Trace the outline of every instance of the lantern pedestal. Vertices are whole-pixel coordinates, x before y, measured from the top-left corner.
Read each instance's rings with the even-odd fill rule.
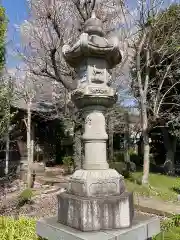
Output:
[[[134,217],[132,227],[130,228],[118,229],[110,230],[106,230],[94,232],[83,232],[73,228],[64,225],[57,222],[57,217],[52,217],[43,219],[38,221],[36,226],[37,234],[43,238],[50,240],[86,240],[121,240],[119,239],[126,240],[151,240],[153,236],[157,235],[159,233],[160,229],[160,222],[158,218],[153,218],[145,215],[139,214]]]
[[[131,226],[134,213],[133,206],[133,198],[132,193],[127,193],[125,188],[124,177],[115,170],[113,169],[109,169],[109,164],[107,163],[106,144],[108,137],[106,130],[106,125],[104,111],[116,101],[116,95],[114,90],[107,86],[103,88],[94,84],[90,84],[82,89],[82,87],[72,92],[72,99],[78,108],[81,108],[84,114],[85,121],[84,128],[84,133],[82,137],[84,143],[85,155],[83,163],[83,169],[75,171],[70,180],[69,187],[65,193],[61,193],[58,197],[58,221],[61,223],[80,230],[83,231],[95,231],[103,229],[121,228],[129,227]]]

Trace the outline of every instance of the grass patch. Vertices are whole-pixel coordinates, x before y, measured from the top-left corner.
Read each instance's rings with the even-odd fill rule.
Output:
[[[38,236],[37,236],[35,231],[36,221],[35,219],[25,217],[21,217],[18,219],[17,220],[12,217],[5,217],[1,216],[0,219],[0,239],[3,240],[39,240]]]
[[[169,230],[170,231],[160,233],[160,234],[153,238],[153,240],[179,240],[180,238],[180,227],[175,227]]]
[[[178,214],[179,215],[174,215],[172,218],[165,220],[161,222],[161,233],[154,237],[153,240],[179,240],[180,238],[180,215]]]
[[[144,196],[151,197],[149,196],[159,199],[167,201],[177,201],[177,189],[180,189],[180,177],[173,177],[159,174],[155,174],[151,173],[149,176],[149,185],[145,186],[140,185],[142,174],[141,172],[135,172],[137,173],[132,173],[131,178],[127,179],[125,179],[127,188],[129,191],[133,191],[138,194]]]
[[[35,227],[36,225],[36,219],[25,217],[20,217],[19,219],[15,219],[12,217],[6,217],[0,216],[0,240],[43,240],[36,235]],[[153,240],[179,240],[180,238],[180,225],[179,227],[180,219],[180,215],[175,215],[172,219],[163,221],[161,225],[162,232],[158,235],[154,237],[153,236]],[[177,224],[178,226],[175,225]]]

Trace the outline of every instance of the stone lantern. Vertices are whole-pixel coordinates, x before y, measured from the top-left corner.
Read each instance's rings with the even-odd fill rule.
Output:
[[[78,42],[71,47],[66,45],[62,48],[65,60],[71,67],[75,68],[78,74],[77,87],[71,94],[71,98],[77,107],[83,111],[85,118],[85,130],[82,138],[84,142],[85,154],[82,169],[75,171],[70,180],[69,188],[66,193],[61,193],[58,197],[59,204],[58,215],[58,221],[71,227],[79,229],[83,231],[93,231],[103,229],[107,229],[127,227],[131,226],[133,215],[133,202],[131,193],[126,192],[124,184],[124,178],[115,169],[110,169],[107,160],[107,154],[106,143],[108,136],[106,132],[106,128],[104,112],[108,107],[112,107],[116,100],[117,96],[115,90],[108,85],[111,77],[109,71],[111,69],[121,62],[122,57],[119,48],[119,42],[117,38],[105,39],[102,27],[102,23],[93,13],[91,18],[86,21],[84,28],[84,33],[82,33]]]
[[[82,169],[75,171],[70,180],[68,189],[58,194],[58,217],[50,217],[39,220],[36,227],[37,234],[42,237],[51,240],[93,240],[97,239],[108,240],[118,240],[116,239],[129,240],[134,239],[145,240],[149,239],[160,232],[160,222],[158,218],[150,218],[142,214],[137,215],[133,218],[134,213],[133,206],[133,198],[132,193],[128,193],[125,188],[123,176],[119,174],[116,170],[110,169],[107,162],[106,149],[106,142],[108,138],[106,131],[104,112],[108,107],[111,107],[116,100],[116,93],[109,85],[110,76],[109,70],[121,62],[121,54],[119,48],[117,39],[105,39],[102,27],[102,22],[93,14],[91,18],[85,22],[84,33],[82,33],[79,40],[74,46],[70,47],[65,45],[63,49],[64,58],[71,67],[75,68],[78,73],[77,84],[77,89],[71,93],[72,100],[78,108],[82,110],[85,116],[85,130],[82,138],[84,142],[85,154]]]

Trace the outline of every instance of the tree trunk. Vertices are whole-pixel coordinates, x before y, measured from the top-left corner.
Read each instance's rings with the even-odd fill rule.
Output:
[[[82,142],[81,138],[82,132],[81,134],[81,129],[79,126],[79,128],[75,130],[74,137],[74,144],[73,149],[74,147],[73,151],[74,149],[74,156],[73,156],[74,158],[75,170],[81,169],[82,167]]]
[[[124,160],[127,164],[128,163],[130,162],[129,149],[129,115],[127,111],[124,115],[125,124],[124,139]]]
[[[166,148],[166,159],[164,164],[164,168],[165,172],[169,175],[174,175],[175,173],[174,159],[176,150],[177,141],[177,137],[173,136],[170,136],[167,129],[166,128],[162,128],[163,135],[165,148]]]
[[[6,146],[5,161],[5,175],[7,176],[9,172],[9,158],[10,144],[9,129],[9,125],[8,127],[8,131],[6,137]]]
[[[31,135],[30,133],[31,141],[31,160],[33,165],[34,159],[34,151],[35,143],[34,145],[35,137],[35,128],[33,123],[31,120]],[[32,173],[32,180],[31,187],[34,187],[34,185],[36,174],[34,170]]]
[[[143,145],[143,169],[142,184],[148,184],[149,172],[150,163],[149,160],[150,147],[149,144],[148,127],[147,109],[145,104],[142,100],[141,102],[141,115],[142,127]]]
[[[166,158],[164,165],[165,172],[169,175],[173,175],[175,174],[174,159],[174,152],[172,148],[173,147],[171,147],[167,149]]]
[[[5,158],[5,173],[6,177],[8,176],[9,172],[9,159],[10,143],[10,91],[9,93],[10,89],[10,81],[8,81],[8,100],[7,98],[8,102],[8,110],[7,108],[8,112],[7,127],[6,142]]]
[[[112,118],[113,117],[109,116],[108,121],[108,159],[109,161],[113,161],[114,157],[114,151],[113,144],[114,128]]]
[[[30,188],[33,186],[33,179],[32,166],[33,162],[32,149],[31,134],[32,134],[31,131],[31,101],[29,101],[27,105],[27,155],[28,161],[27,178],[27,187]]]
[[[141,117],[141,124],[143,140],[143,171],[142,184],[146,184],[148,183],[149,171],[149,154],[150,150],[149,143],[148,128],[147,107],[147,95],[149,82],[150,64],[150,50],[149,45],[150,41],[150,37],[149,33],[151,32],[149,27],[144,27],[142,37],[139,43],[136,54],[136,58],[137,78],[140,97]],[[144,65],[145,67],[145,74],[142,78],[141,53],[143,48],[145,43],[146,43],[146,52]]]

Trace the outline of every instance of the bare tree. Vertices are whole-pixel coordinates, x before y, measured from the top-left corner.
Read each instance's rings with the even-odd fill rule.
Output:
[[[33,106],[36,101],[37,92],[39,91],[42,86],[38,85],[36,80],[33,75],[32,76],[26,68],[25,71],[21,70],[17,70],[15,77],[14,75],[15,81],[15,96],[16,96],[14,100],[16,102],[15,105],[16,105],[23,108],[28,112],[23,120],[25,124],[27,131],[27,165],[28,163],[27,170],[27,187],[29,188],[33,187],[33,164],[34,158],[33,160],[34,154],[34,127],[32,124],[32,116]]]
[[[153,1],[147,2],[142,0],[137,2],[136,18],[129,10],[130,20],[135,22],[132,25],[134,34],[130,41],[130,45],[134,50],[134,61],[132,64],[132,73],[135,95],[139,102],[141,117],[141,127],[143,139],[144,152],[143,157],[143,162],[144,162],[142,183],[144,184],[148,183],[149,169],[149,154],[150,150],[149,141],[149,131],[152,126],[152,122],[154,122],[161,118],[165,120],[168,114],[172,111],[172,107],[178,104],[177,100],[173,96],[177,82],[172,81],[171,77],[174,70],[173,65],[176,64],[179,57],[177,53],[177,47],[170,53],[169,49],[173,49],[172,47],[176,41],[172,39],[172,43],[168,45],[169,38],[174,35],[174,32],[177,31],[177,26],[173,20],[167,31],[167,19],[161,12],[166,1]],[[174,101],[168,103],[168,98]],[[171,108],[167,108],[168,104],[172,105]],[[166,109],[162,107],[166,105]],[[165,127],[165,122],[163,124]]]
[[[166,160],[164,166],[168,165],[169,166],[167,170],[170,174],[175,174],[174,161],[174,156],[176,149],[177,137],[179,137],[178,131],[179,119],[178,117],[179,113],[179,100],[180,100],[177,96],[179,95],[179,71],[178,73],[179,63],[180,51],[178,47],[179,37],[178,31],[179,33],[180,26],[178,22],[180,5],[176,4],[172,4],[166,9],[157,15],[153,24],[153,28],[151,40],[151,61],[149,74],[151,79],[149,88],[150,90],[147,97],[148,101],[148,111],[149,119],[151,127],[155,127],[159,126],[161,130],[164,139],[164,143],[166,150]],[[173,10],[174,14],[171,14]]]

